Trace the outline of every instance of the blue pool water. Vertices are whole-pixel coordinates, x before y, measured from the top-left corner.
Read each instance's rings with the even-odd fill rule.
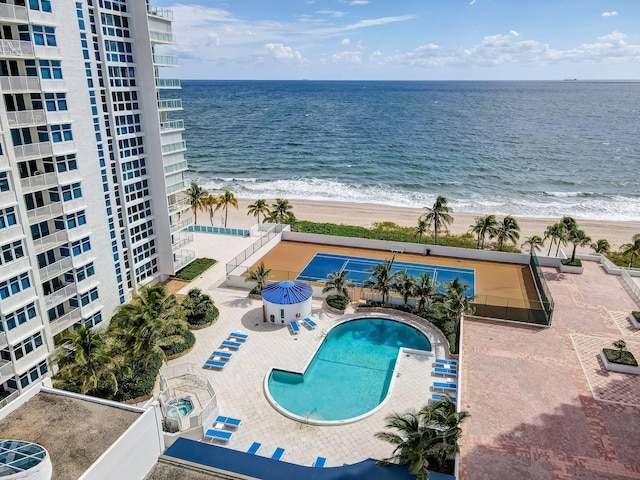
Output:
[[[357,319],[340,325],[330,331],[310,363],[304,375],[275,369],[271,372],[268,382],[268,391],[278,405],[289,412],[303,418],[332,421],[349,419],[365,414],[379,405],[386,397],[400,347],[431,351],[431,344],[425,335],[412,327],[392,320],[378,319]]]

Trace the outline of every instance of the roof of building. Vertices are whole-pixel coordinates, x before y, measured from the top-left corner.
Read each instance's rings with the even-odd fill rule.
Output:
[[[139,413],[102,404],[52,393],[40,392],[4,418],[0,420],[0,434],[2,438],[21,440],[35,443],[45,448],[50,456],[53,467],[53,477],[57,480],[76,480],[139,418]]]
[[[292,281],[287,280],[270,284],[264,287],[262,291],[262,299],[271,303],[283,305],[301,303],[311,298],[313,291],[311,286],[302,282]]]

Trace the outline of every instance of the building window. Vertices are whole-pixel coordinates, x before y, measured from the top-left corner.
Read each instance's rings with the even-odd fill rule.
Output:
[[[45,12],[51,12],[51,1],[49,0],[29,0],[29,8],[33,10],[39,10]]]
[[[8,330],[11,330],[33,318],[37,316],[36,308],[34,303],[31,303],[26,306],[20,308],[13,312],[6,315],[5,320],[6,325]]]
[[[66,93],[44,93],[47,111],[65,111],[68,109],[66,99]]]
[[[17,221],[14,207],[7,207],[9,208],[0,209],[0,230],[17,224]]]
[[[23,257],[24,256],[24,252],[21,240],[19,240],[2,246],[1,249],[0,264],[5,264]]]
[[[62,76],[61,61],[59,60],[39,60],[40,72],[42,79],[61,79],[64,77]]]
[[[71,129],[71,124],[63,124],[61,125],[51,125],[51,138],[54,143],[59,143],[65,141],[69,141],[73,140],[73,137]]]
[[[82,197],[82,192],[80,183],[72,183],[74,184],[63,186],[61,188],[63,202],[65,202]]]
[[[88,251],[91,249],[89,237],[86,237],[81,240],[76,241],[72,243],[72,250],[73,256],[76,256]]]
[[[12,295],[16,294],[30,287],[30,282],[29,275],[26,271],[25,273],[2,282],[0,282],[0,299],[5,299]]]

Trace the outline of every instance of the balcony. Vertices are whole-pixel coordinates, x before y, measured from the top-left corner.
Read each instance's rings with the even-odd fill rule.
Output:
[[[173,89],[181,89],[181,83],[180,79],[164,78],[156,77],[155,80],[156,88]]]
[[[68,201],[67,201],[62,204],[63,212],[66,214],[73,213],[79,210],[83,209],[87,207],[87,203],[85,198],[78,198]]]
[[[46,118],[44,110],[25,110],[21,111],[7,112],[8,123],[9,127],[32,126],[40,125],[46,123]]]
[[[184,120],[169,120],[171,121],[161,122],[160,125],[160,129],[161,133],[168,133],[173,132],[180,131],[184,130]]]
[[[22,258],[5,263],[0,266],[0,278],[3,279],[11,278],[11,277],[19,275],[31,269],[31,266],[29,257],[20,257]]]
[[[17,158],[20,160],[26,159],[32,157],[39,157],[48,156],[52,154],[52,147],[50,142],[41,142],[39,143],[34,143],[25,145],[15,146],[14,148],[14,152]]]
[[[185,190],[189,187],[188,186],[187,182],[183,180],[175,184],[166,187],[166,194],[169,195],[173,194],[180,191]]]
[[[69,283],[62,288],[45,296],[45,303],[47,308],[50,308],[77,294],[77,287],[75,283]]]
[[[0,192],[0,205],[4,206],[8,206],[17,203],[17,198],[16,200],[15,192],[11,191],[7,191],[3,192]]]
[[[68,242],[67,231],[65,230],[60,230],[44,237],[42,237],[33,241],[34,243],[36,254],[39,254]]]
[[[27,22],[28,20],[27,9],[23,6],[12,5],[8,4],[0,3],[0,20],[4,21]]]
[[[175,111],[183,109],[182,104],[182,99],[162,99],[158,101],[158,107],[160,111]]]
[[[52,335],[56,335],[61,332],[65,330],[74,324],[82,319],[81,309],[77,307],[70,311],[50,322],[50,326]]]
[[[188,226],[193,224],[193,217],[190,216],[174,224],[172,224],[170,230],[171,234],[173,234],[188,227]]]
[[[165,175],[173,174],[181,171],[185,171],[188,170],[188,165],[186,159],[185,161],[181,161],[173,164],[164,166],[164,171]]]
[[[157,43],[174,44],[176,43],[176,39],[174,34],[169,32],[165,32],[154,30],[149,30],[149,35],[152,42]]]
[[[8,159],[5,154],[0,153],[0,170],[6,170],[10,168],[10,165]]]
[[[169,213],[172,214],[178,212],[180,212],[186,209],[191,207],[190,200],[187,198],[183,198],[173,203],[169,204]]]
[[[163,8],[153,5],[147,4],[147,11],[148,15],[152,15],[153,16],[162,18],[171,21],[173,20],[173,11],[169,9]]]
[[[20,181],[23,191],[23,193],[29,193],[47,188],[54,187],[58,185],[58,177],[56,173],[52,172],[53,173],[39,174],[26,178],[22,178]]]
[[[45,282],[54,278],[70,270],[73,266],[73,262],[71,257],[64,257],[58,261],[39,269],[40,273],[41,281]]]
[[[161,145],[162,154],[171,154],[186,150],[186,141],[182,140],[181,141],[173,143]]]
[[[0,312],[6,315],[7,313],[15,311],[16,309],[25,305],[30,302],[36,301],[38,299],[35,288],[31,287],[16,294],[14,294],[7,298],[3,300],[0,304]]]
[[[162,67],[162,66],[169,67],[178,66],[178,57],[173,55],[156,55],[152,55],[152,60],[154,65]]]
[[[2,238],[3,242],[7,242],[14,241],[20,238],[24,238],[25,234],[22,225],[13,225],[0,230],[0,238]]]
[[[51,219],[62,214],[63,210],[62,203],[60,202],[55,202],[50,204],[27,211],[27,216],[30,224],[38,223],[46,220]]]
[[[0,349],[2,349],[8,345],[8,340],[7,336],[5,332],[0,332]]]
[[[175,252],[193,241],[193,234],[188,234],[172,244],[172,251]]]
[[[14,375],[14,370],[12,362],[4,362],[0,361],[0,374],[0,383],[2,383],[12,376]],[[0,403],[0,406],[2,406],[2,403]]]
[[[78,151],[78,147],[75,141],[67,141],[63,142],[52,143],[52,153],[55,155],[61,155],[65,154],[74,153]]]
[[[34,57],[34,49],[32,44],[30,41],[10,40],[2,39],[0,42],[0,56],[5,57]]]
[[[0,88],[6,93],[14,93],[31,92],[36,93],[41,92],[40,79],[36,76],[10,76],[6,77],[0,77]]]
[[[178,252],[174,253],[174,270],[177,271],[195,259],[196,255],[195,256],[195,251],[189,250],[181,250]]]

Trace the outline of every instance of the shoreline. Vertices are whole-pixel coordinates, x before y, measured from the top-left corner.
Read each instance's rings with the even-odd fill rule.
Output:
[[[426,212],[424,208],[400,207],[371,204],[308,200],[290,200],[293,212],[298,220],[359,226],[371,228],[375,222],[393,222],[400,226],[416,227],[419,216]],[[577,219],[578,225],[594,242],[603,238],[608,240],[613,250],[618,250],[621,245],[632,241],[633,235],[640,234],[640,221],[609,221],[582,219]],[[520,225],[520,239],[517,247],[529,236],[538,235],[542,237],[547,226],[557,222],[561,218],[529,217],[514,216]],[[238,209],[229,207],[227,226],[231,228],[249,228],[257,223],[257,218],[247,215],[247,208],[255,199],[238,198]],[[476,218],[488,214],[461,212],[453,211],[454,220],[448,230],[454,234],[463,234],[469,231]],[[199,211],[197,217],[197,225],[211,225],[209,212]],[[223,226],[223,211],[218,209],[213,218],[213,226]],[[548,240],[545,247],[538,253],[545,254],[548,248]],[[589,247],[577,250],[584,253],[591,251]],[[266,199],[270,207],[274,199]],[[500,221],[504,216],[496,215]],[[566,251],[569,247],[562,247]]]

